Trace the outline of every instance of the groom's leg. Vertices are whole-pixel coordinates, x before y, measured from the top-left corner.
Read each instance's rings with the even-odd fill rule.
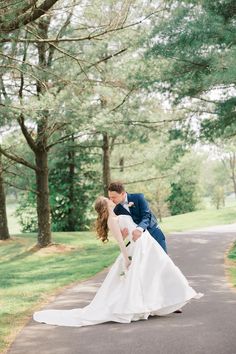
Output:
[[[159,243],[160,245],[167,254],[167,250],[166,241],[165,240],[161,240]]]
[[[160,245],[167,254],[167,248],[164,234],[163,233],[160,228],[156,227],[149,231],[150,233],[154,238]]]

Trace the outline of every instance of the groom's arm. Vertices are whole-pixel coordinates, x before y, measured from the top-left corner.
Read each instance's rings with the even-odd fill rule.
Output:
[[[144,231],[147,229],[150,224],[151,216],[151,211],[149,207],[148,203],[145,199],[143,194],[140,194],[139,197],[139,205],[141,216],[141,220],[139,224],[138,223],[138,228],[143,230]]]

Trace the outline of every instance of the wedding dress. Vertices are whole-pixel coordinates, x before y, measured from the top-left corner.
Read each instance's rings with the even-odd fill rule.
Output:
[[[47,310],[35,312],[33,316],[34,320],[43,323],[62,326],[73,326],[78,327],[98,324],[111,321],[123,323],[128,323],[146,318],[156,315],[161,316],[169,314],[182,307],[190,300],[199,298],[204,294],[198,293],[189,285],[184,276],[154,238],[146,230],[136,242],[132,241],[132,232],[137,226],[129,215],[118,215],[118,221],[120,229],[128,228],[129,232],[128,238],[131,243],[127,248],[128,254],[133,258],[128,270],[125,269],[122,252],[117,258],[99,289],[90,304],[83,308],[77,308],[69,310]]]

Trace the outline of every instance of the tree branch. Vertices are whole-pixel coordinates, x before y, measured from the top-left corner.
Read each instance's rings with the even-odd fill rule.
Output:
[[[67,84],[72,84],[72,82],[67,80],[65,80],[60,76],[52,71],[48,69],[40,67],[37,65],[31,63],[25,60],[24,63],[24,65],[26,65],[30,67],[33,71],[34,68],[38,70],[39,69],[47,74],[51,75],[58,79],[60,83],[61,82]],[[0,56],[5,57],[13,61],[21,63],[23,62],[19,59],[15,58],[11,56],[0,52]],[[17,68],[15,67],[13,66],[13,68]],[[0,79],[1,81],[1,77],[0,75]]]
[[[109,113],[113,112],[119,109],[125,102],[134,90],[134,88],[132,89],[127,93],[123,99],[120,104],[119,104],[115,107],[112,109],[111,109]]]
[[[24,13],[20,16],[14,16],[12,21],[9,23],[1,23],[0,26],[0,31],[8,33],[28,24],[28,23],[32,22],[36,20],[46,13],[58,0],[46,0],[38,7],[30,8],[30,11],[28,11]],[[11,41],[10,37],[9,39],[3,40],[3,42],[6,41]],[[28,38],[27,40],[23,39],[22,42],[28,41]]]
[[[17,42],[23,42],[27,41],[30,43],[37,43],[44,42],[42,43],[65,42],[76,42],[80,41],[98,39],[103,36],[110,33],[117,31],[123,30],[140,24],[155,14],[164,10],[162,9],[153,12],[142,19],[136,22],[123,26],[123,25],[117,28],[111,28],[97,34],[91,35],[90,34],[84,37],[61,38],[60,39],[56,38],[36,39],[29,39],[25,40],[24,38],[17,38]],[[40,14],[37,18],[39,17],[45,13],[49,8],[53,6],[53,4],[57,2],[59,0],[45,0],[45,1],[42,5],[45,3],[53,3],[48,9],[44,10],[44,12]],[[6,38],[0,40],[1,43],[6,42],[11,42],[16,40],[12,38]],[[35,20],[36,18],[33,18],[28,21],[26,19],[21,25],[25,25]],[[0,30],[4,31],[3,25],[1,26],[0,24]],[[19,23],[18,22],[18,27],[16,27],[10,30],[10,31],[19,27]],[[9,30],[5,24],[6,31],[9,31]],[[41,9],[39,7],[37,10]]]
[[[7,181],[4,181],[4,184],[8,185],[17,189],[26,191],[33,192],[35,194],[39,193],[35,190],[27,188],[20,187]]]
[[[71,133],[69,134],[68,134],[62,137],[56,141],[47,146],[47,151],[52,147],[56,145],[66,141],[71,138],[72,134],[73,134],[75,133]],[[97,131],[95,132],[89,132],[81,133],[76,136],[74,136],[74,138],[75,140],[83,136],[88,135],[92,135],[101,134],[101,132],[97,132]]]
[[[32,151],[36,152],[37,149],[36,144],[32,137],[28,131],[26,127],[24,121],[24,117],[22,113],[19,118],[17,120],[20,126],[22,132],[28,144]]]
[[[4,68],[4,69],[8,68],[11,69],[16,70],[23,74],[26,74],[26,72],[23,72],[25,71],[21,69],[12,65],[0,65],[0,68]],[[41,81],[41,80],[31,73],[27,72],[28,75],[33,77],[36,81],[40,81],[42,84],[42,86],[43,84],[46,90],[47,88],[47,87],[45,83]]]
[[[135,166],[141,165],[145,163],[143,162],[137,162],[139,163],[135,163],[130,165],[124,165],[123,167],[124,169],[131,168]],[[114,170],[115,169],[120,169],[121,167],[122,166],[114,167],[110,166],[112,167],[110,168]]]
[[[127,182],[125,182],[125,185],[129,184],[140,183],[141,183],[153,180],[162,179],[172,176],[174,176],[174,174],[170,174],[168,175],[164,175],[159,177],[155,177],[142,180],[133,181]]]
[[[20,163],[20,164],[32,169],[35,171],[37,171],[37,167],[34,165],[30,163],[21,157],[11,154],[7,153],[5,150],[0,147],[0,153],[6,157],[18,163]]]

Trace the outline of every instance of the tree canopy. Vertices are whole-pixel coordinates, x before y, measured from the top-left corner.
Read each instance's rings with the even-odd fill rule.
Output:
[[[150,61],[152,57],[159,60],[159,71],[146,81],[146,86],[151,85],[164,92],[168,92],[172,101],[181,107],[186,109],[188,115],[192,114],[195,119],[200,117],[201,136],[212,141],[217,137],[228,138],[236,134],[236,117],[235,112],[236,100],[235,96],[236,90],[235,84],[236,80],[236,44],[235,40],[236,22],[236,5],[234,0],[213,1],[209,0],[197,1],[186,0],[181,2],[167,1],[168,13],[155,27],[146,43],[147,49],[146,54]]]

